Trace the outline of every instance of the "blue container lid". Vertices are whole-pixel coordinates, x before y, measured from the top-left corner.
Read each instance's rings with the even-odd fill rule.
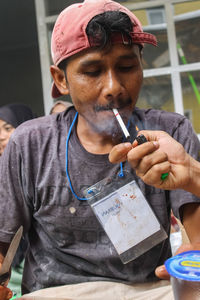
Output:
[[[199,281],[200,283],[200,251],[188,251],[179,254],[170,258],[165,262],[165,266],[169,274],[174,277],[177,278],[184,280],[191,281]]]

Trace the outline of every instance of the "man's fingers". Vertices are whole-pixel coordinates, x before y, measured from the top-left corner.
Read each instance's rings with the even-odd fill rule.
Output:
[[[160,138],[165,137],[171,138],[166,132],[162,131],[146,130],[143,130],[139,131],[138,135],[139,135],[143,134],[149,142],[150,141],[159,141]]]
[[[0,286],[0,297],[1,295],[0,299],[3,300],[8,300],[12,298],[12,291],[6,287],[2,286]]]
[[[127,158],[132,167],[135,168],[137,167],[141,175],[146,173],[151,167],[157,163],[168,160],[167,159],[167,155],[163,152],[159,151],[155,151],[157,147],[158,146],[151,142],[150,143],[146,143],[138,146],[130,151],[127,156]]]
[[[150,142],[146,142],[146,143],[137,146],[137,147],[130,149],[132,150],[128,152],[127,157],[127,158],[129,162],[133,168],[136,168],[141,159],[142,159],[156,150],[159,146],[157,143]]]
[[[132,147],[131,143],[122,143],[113,147],[109,155],[109,161],[112,163],[119,163],[127,160],[127,154],[132,148]]]
[[[137,165],[139,160],[140,160],[146,155],[156,150],[159,146],[159,145],[156,141],[154,142],[147,142],[141,145],[138,145],[137,147],[137,142],[134,141],[132,145],[130,144],[132,143],[122,143],[117,145],[113,147],[109,155],[109,161],[112,163],[119,163],[127,160],[127,156],[130,152],[130,159],[132,167],[138,166]]]
[[[187,251],[196,250],[200,250],[200,243],[198,242],[199,243],[189,244],[184,244],[180,246],[176,253],[176,255]],[[157,267],[155,271],[155,274],[158,278],[168,280],[170,279],[170,276],[166,269],[164,265],[160,265],[162,266]]]
[[[11,299],[13,295],[12,291],[9,291],[8,293],[7,300]]]
[[[141,161],[137,169],[137,173],[139,176],[143,176],[150,170],[153,176],[157,176],[158,173],[164,173],[162,172],[167,170],[165,169],[171,164],[168,162],[168,158],[166,154],[166,153],[160,151],[156,151],[144,157]],[[154,172],[155,174],[152,173]],[[166,163],[167,161],[167,165]]]
[[[146,184],[153,185],[157,186],[159,188],[164,182],[161,178],[162,174],[169,173],[171,170],[171,164],[167,161],[156,164],[152,167],[145,173],[141,173],[137,170],[136,169],[136,173],[139,177],[143,178],[142,179]]]
[[[157,267],[155,271],[155,274],[158,278],[166,280],[170,280],[170,276],[166,269],[164,265]]]

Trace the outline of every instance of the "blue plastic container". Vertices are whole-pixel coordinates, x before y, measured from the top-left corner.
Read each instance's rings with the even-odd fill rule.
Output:
[[[200,251],[188,251],[183,253],[182,253],[170,258],[165,262],[165,266],[167,270],[171,277],[171,281],[175,300],[200,300]]]

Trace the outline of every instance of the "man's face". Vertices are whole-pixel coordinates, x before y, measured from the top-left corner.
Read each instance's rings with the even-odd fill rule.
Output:
[[[74,56],[69,60],[66,68],[67,82],[68,89],[74,105],[76,109],[94,131],[104,134],[117,134],[116,130],[120,130],[116,125],[116,120],[112,111],[112,108],[117,108],[124,121],[127,122],[136,103],[141,86],[143,77],[139,48],[137,45],[127,46],[120,44],[112,46],[109,50],[97,50],[91,49]]]

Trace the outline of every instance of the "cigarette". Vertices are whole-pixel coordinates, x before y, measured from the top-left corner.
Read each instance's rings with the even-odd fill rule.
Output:
[[[127,140],[130,140],[130,135],[120,115],[117,109],[113,108],[113,112],[123,132],[123,133]]]

